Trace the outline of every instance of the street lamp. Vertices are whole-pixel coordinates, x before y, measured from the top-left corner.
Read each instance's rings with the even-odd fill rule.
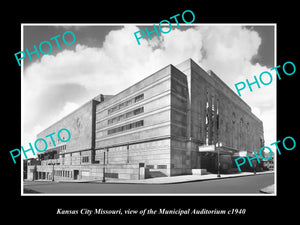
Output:
[[[106,182],[105,177],[105,151],[103,151],[103,177],[102,182]]]
[[[220,178],[221,177],[220,172],[220,150],[218,142],[216,145],[217,149],[217,162],[218,160],[217,165],[217,177]],[[220,148],[222,145],[222,143],[220,143]]]
[[[54,167],[55,163],[48,163],[48,165],[52,165],[53,166],[52,169],[52,181],[54,181]]]

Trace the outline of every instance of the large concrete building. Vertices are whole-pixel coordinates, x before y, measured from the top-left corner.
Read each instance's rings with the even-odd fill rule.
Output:
[[[218,165],[222,173],[237,170],[233,159],[242,151],[252,152],[257,151],[264,145],[263,126],[262,122],[251,112],[251,108],[216,75],[211,71],[206,72],[192,60],[188,59],[177,66],[169,65],[121,92],[113,96],[99,95],[37,135],[38,138],[42,138],[51,133],[56,132],[63,128],[67,128],[72,135],[70,141],[61,143],[57,139],[55,148],[49,141],[48,151],[39,154],[40,165],[28,165],[28,179],[52,179],[54,174],[54,180],[79,179],[99,179],[108,178],[131,179],[142,179],[155,176],[169,176],[185,174],[210,172],[216,172]]]

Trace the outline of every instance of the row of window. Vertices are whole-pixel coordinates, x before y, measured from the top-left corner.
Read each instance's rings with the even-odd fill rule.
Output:
[[[137,96],[124,102],[117,105],[109,109],[108,110],[108,114],[110,114],[121,109],[133,104],[144,99],[144,94],[141,94]]]
[[[67,177],[72,178],[73,176],[72,171],[59,170],[55,170],[54,173],[55,176]],[[105,173],[105,177],[110,178],[118,178],[118,173]]]
[[[59,153],[58,155],[57,151],[49,151],[51,152],[47,152],[43,154],[39,154],[39,159],[43,160],[54,159],[58,159],[59,157]]]
[[[157,169],[167,169],[167,165],[157,165]]]
[[[118,173],[105,173],[105,177],[110,178],[118,178]]]
[[[167,169],[167,165],[157,165],[157,169]],[[146,165],[146,168],[150,169],[154,169],[154,165]]]
[[[54,151],[66,150],[66,145],[62,145],[51,149],[48,149]]]
[[[68,177],[72,178],[72,171],[58,170],[54,170],[54,174],[55,176]]]
[[[131,117],[135,115],[137,115],[144,112],[144,107],[140,107],[142,108],[138,108],[134,110],[118,116],[108,120],[108,125],[116,123],[123,120]]]
[[[144,125],[144,121],[142,120],[132,123],[128,124],[118,127],[108,130],[108,135],[121,132],[135,128],[140,127]]]

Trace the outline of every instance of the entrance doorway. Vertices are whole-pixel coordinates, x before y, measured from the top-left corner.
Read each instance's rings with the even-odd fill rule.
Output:
[[[74,176],[74,180],[77,180],[78,179],[79,171],[80,170],[74,170],[74,174],[73,172]]]

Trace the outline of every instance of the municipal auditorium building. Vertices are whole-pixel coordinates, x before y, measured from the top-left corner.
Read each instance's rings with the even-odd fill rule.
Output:
[[[38,159],[28,161],[28,179],[80,180],[107,179],[143,179],[160,176],[169,176],[198,173],[196,174],[216,173],[217,169],[222,172],[233,172],[237,170],[234,159],[239,156],[239,152],[246,151],[250,154],[254,151],[258,151],[264,144],[263,126],[262,121],[253,114],[250,107],[235,93],[212,71],[205,71],[190,58],[176,66],[170,64],[130,87],[115,95],[108,95],[100,94],[71,113],[38,134],[36,138],[43,138],[53,132],[57,133],[60,129],[65,128],[71,132],[71,139],[67,142],[60,142],[54,138],[56,146],[49,141],[47,151],[38,154]]]

